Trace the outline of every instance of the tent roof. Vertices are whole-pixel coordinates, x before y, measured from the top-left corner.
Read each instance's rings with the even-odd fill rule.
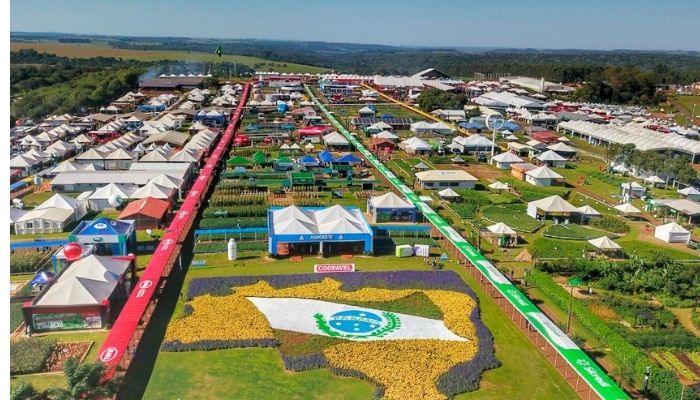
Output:
[[[429,170],[416,173],[415,176],[424,181],[478,181],[478,179],[472,175],[465,171],[461,170]]]
[[[505,190],[509,188],[509,185],[498,181],[495,182],[487,186],[490,188],[496,190]]]
[[[100,217],[91,221],[86,221],[79,232],[75,233],[76,235],[87,236],[110,235],[122,235],[129,231],[133,224],[133,221],[123,220],[113,220],[106,217]]]
[[[323,136],[323,139],[326,144],[345,145],[349,144],[349,142],[343,135],[335,131],[330,133]]]
[[[625,203],[614,207],[617,210],[622,212],[626,214],[637,214],[642,212],[630,203]]]
[[[383,130],[375,135],[376,138],[391,139],[397,139],[400,137],[399,136],[387,130]]]
[[[599,216],[602,214],[590,206],[589,205],[585,205],[578,208],[580,210],[581,214],[591,216],[591,215],[595,216]]]
[[[548,150],[536,156],[537,159],[541,161],[566,161],[566,159],[558,154],[552,150]]]
[[[122,148],[119,148],[106,156],[105,159],[112,160],[132,160],[133,156],[128,152]]]
[[[621,249],[620,245],[616,243],[606,236],[601,236],[603,237],[588,240],[587,242],[599,249],[604,250],[614,250]]]
[[[559,212],[574,213],[578,213],[581,211],[558,195],[554,195],[546,198],[534,201],[529,203],[528,206],[534,204],[538,208],[546,212]]]
[[[437,192],[440,197],[448,198],[452,198],[461,197],[460,195],[451,188],[447,188]]]
[[[143,215],[151,218],[162,219],[169,208],[169,204],[167,201],[150,197],[145,197],[145,198],[131,202],[124,209],[119,216],[120,219],[129,219],[137,215]]]
[[[347,209],[339,205],[335,205],[331,207],[323,209],[304,209],[294,206],[287,207],[283,209],[272,211],[272,223],[274,234],[281,234],[292,235],[301,234],[318,234],[331,233],[335,234],[354,233],[370,233],[371,228],[364,222],[359,209]]]
[[[698,215],[700,214],[700,204],[696,202],[685,199],[676,199],[668,202],[665,205],[683,214],[691,216]]]
[[[655,229],[656,232],[671,233],[682,233],[687,234],[690,232],[675,222],[670,222],[670,223],[658,226]]]
[[[130,198],[135,199],[140,199],[148,197],[152,197],[158,199],[167,199],[171,196],[173,189],[162,186],[155,183],[151,181],[144,186],[140,188],[133,192]]]
[[[563,179],[564,177],[559,174],[546,166],[542,166],[526,172],[525,174],[537,179]]]
[[[422,161],[412,167],[415,169],[420,170],[428,170],[431,168],[423,162]]]
[[[493,233],[498,234],[506,234],[510,235],[517,234],[514,230],[504,223],[500,222],[493,225],[487,227],[488,230]]]
[[[132,261],[128,258],[90,255],[84,258],[74,262],[67,267],[39,298],[34,304],[40,306],[61,306],[97,304],[110,297],[121,276],[128,268]]]
[[[75,210],[71,209],[67,209],[54,207],[47,207],[49,208],[38,209],[34,209],[23,214],[16,222],[30,221],[36,219],[52,221],[59,222],[65,222],[69,220],[74,214]]]
[[[559,142],[557,143],[546,147],[550,150],[558,152],[571,153],[575,153],[576,149],[563,143]]]
[[[90,195],[89,199],[109,199],[112,195],[116,195],[123,199],[128,199],[134,192],[137,188],[136,186],[132,186],[120,185],[114,183],[110,183],[106,185],[97,189]]]
[[[665,181],[659,177],[655,175],[646,178],[643,180],[649,183],[664,183]]]
[[[504,152],[493,157],[493,160],[497,162],[506,162],[510,163],[521,162],[524,160],[510,152]]]
[[[427,143],[421,139],[420,139],[416,137],[413,137],[406,140],[400,143],[406,147],[407,147],[411,148],[415,150],[432,150],[432,147]]]
[[[374,208],[406,208],[415,209],[415,207],[399,196],[392,192],[388,192],[382,195],[373,197],[368,200]]]
[[[679,193],[683,195],[700,195],[700,190],[696,189],[695,187],[689,186],[685,188],[677,191]]]
[[[81,206],[81,203],[77,200],[59,193],[57,193],[39,205],[34,209],[42,209],[54,207],[73,211]]]

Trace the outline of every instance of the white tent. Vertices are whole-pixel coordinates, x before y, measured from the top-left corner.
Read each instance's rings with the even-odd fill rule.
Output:
[[[525,181],[533,185],[538,186],[550,186],[560,180],[565,178],[545,165],[532,170],[525,172]]]
[[[323,136],[324,145],[328,146],[345,146],[349,145],[349,141],[341,134],[337,132],[332,132]]]
[[[616,243],[606,236],[601,236],[603,237],[588,240],[587,243],[588,243],[601,250],[620,250],[622,247]]]
[[[401,142],[400,145],[401,148],[408,152],[420,152],[429,151],[433,149],[429,144],[422,140],[416,137],[413,137],[408,139]]]
[[[100,211],[109,208],[114,208],[115,206],[109,203],[111,198],[118,198],[124,201],[130,198],[133,193],[139,188],[135,186],[118,185],[113,183],[110,183],[95,190],[89,197],[89,201],[90,209],[94,211]]]
[[[17,234],[58,233],[63,231],[68,224],[74,220],[75,210],[71,209],[66,209],[53,207],[32,210],[18,218],[14,225],[16,235]]]
[[[447,188],[438,192],[438,195],[442,198],[457,198],[462,197],[456,192],[451,188]]]
[[[557,195],[548,197],[528,203],[527,214],[535,219],[539,215],[545,216],[548,214],[553,214],[563,216],[570,216],[576,214],[576,215],[580,214],[580,210],[559,196]],[[542,213],[538,213],[539,209]]]
[[[513,163],[520,163],[524,160],[510,152],[504,152],[493,157],[491,161],[496,163],[496,167],[500,169],[509,169]]]
[[[131,260],[117,257],[91,255],[74,262],[68,266],[37,300],[34,305],[41,306],[66,306],[99,304],[110,297],[121,278],[131,264]]]
[[[641,211],[630,203],[624,203],[614,207],[614,210],[615,209],[625,214],[637,214],[641,213]]]
[[[550,166],[561,167],[565,166],[566,160],[565,158],[561,156],[557,153],[551,150],[548,150],[534,157],[538,160],[543,162]]]
[[[678,193],[693,201],[697,201],[700,200],[700,190],[696,189],[695,187],[689,186],[683,189],[679,190],[678,189]]]
[[[140,199],[148,197],[159,199],[168,199],[171,197],[173,189],[162,186],[155,183],[151,181],[144,186],[138,189],[131,194],[130,199]]]
[[[509,189],[509,185],[498,181],[497,181],[491,184],[487,186],[490,187],[488,188],[495,190],[505,190]]]
[[[589,205],[585,205],[578,208],[584,217],[588,217],[601,216],[601,213],[596,210],[590,206]]]
[[[387,130],[383,130],[375,135],[375,138],[385,139],[390,140],[395,140],[399,138],[399,136]]]
[[[392,192],[387,192],[386,194],[378,196],[372,197],[367,201],[372,207],[377,208],[415,208],[415,207],[399,196]]]
[[[57,208],[74,211],[73,220],[77,221],[83,218],[87,213],[87,206],[85,203],[73,198],[57,193],[45,201],[35,208],[37,210],[52,208]]]
[[[675,222],[670,222],[670,223],[656,227],[654,234],[655,238],[659,239],[667,243],[689,243],[691,235],[690,232]]]
[[[487,227],[487,231],[488,230],[492,233],[501,235],[505,234],[506,235],[515,235],[517,231],[515,231],[503,222],[500,222],[493,225]]]

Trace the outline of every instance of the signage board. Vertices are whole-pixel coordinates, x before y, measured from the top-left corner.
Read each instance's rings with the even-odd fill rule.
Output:
[[[347,272],[355,272],[355,263],[349,263],[347,264],[314,264],[314,273],[326,273]]]

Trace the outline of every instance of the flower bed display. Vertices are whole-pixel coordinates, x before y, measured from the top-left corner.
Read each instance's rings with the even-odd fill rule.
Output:
[[[162,349],[168,351],[206,350],[255,346],[278,347],[286,368],[297,371],[326,367],[336,374],[364,379],[377,386],[377,395],[393,399],[442,399],[478,388],[481,372],[499,365],[493,354],[493,337],[480,320],[476,297],[456,273],[449,271],[408,271],[398,272],[221,277],[193,279],[189,287],[185,312],[168,327]],[[290,313],[270,317],[270,305],[276,301],[321,304],[348,310],[326,317],[319,312],[313,315],[319,332],[276,327],[271,328],[277,318],[288,324],[315,325],[311,320],[295,321],[307,317]],[[368,333],[343,333],[343,323],[364,328],[369,323]],[[428,326],[437,326],[451,336],[432,336]],[[420,315],[442,316],[442,320],[428,319]],[[417,332],[412,330],[406,326],[421,327]],[[381,320],[380,312],[387,323],[374,323]],[[360,316],[338,317],[346,313]],[[425,320],[428,325],[414,325]]]

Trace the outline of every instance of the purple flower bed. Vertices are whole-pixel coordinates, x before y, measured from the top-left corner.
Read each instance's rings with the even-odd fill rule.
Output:
[[[343,290],[352,291],[367,287],[394,289],[438,289],[455,291],[465,293],[474,299],[477,305],[470,314],[470,318],[475,327],[479,342],[479,348],[476,356],[467,362],[456,365],[438,379],[435,387],[450,398],[457,394],[477,389],[483,371],[497,367],[499,363],[494,355],[493,337],[479,317],[478,297],[454,271],[406,271],[404,272],[366,272],[327,274],[308,274],[198,278],[191,280],[188,291],[188,299],[205,294],[224,296],[232,293],[232,288],[254,284],[259,281],[265,281],[275,288],[283,288],[319,282],[326,277],[341,281]],[[381,397],[385,389],[357,371],[348,371],[330,367],[322,352],[315,351],[310,353],[298,355],[281,354],[285,367],[290,370],[299,371],[328,367],[334,374],[367,380],[377,388],[375,395]],[[212,341],[186,345],[177,342],[163,343],[162,349],[166,351],[207,350],[222,348],[247,347],[255,346],[274,347],[278,342],[274,338],[261,341],[253,341],[247,346],[242,342]]]
[[[406,271],[402,272],[367,272],[345,273],[309,274],[276,275],[264,276],[243,276],[196,278],[190,282],[187,295],[189,299],[206,294],[221,296],[230,295],[233,287],[252,285],[259,281],[265,281],[275,288],[286,288],[311,283],[321,282],[326,277],[341,281],[343,290],[351,291],[367,287],[373,287],[395,289],[413,288],[418,289],[440,289],[457,291],[467,293],[476,300],[476,296],[458,275],[452,271]]]
[[[262,347],[275,347],[279,346],[279,342],[275,339],[255,339],[251,340],[204,340],[191,343],[182,343],[178,340],[172,341],[166,341],[161,344],[161,350],[164,351],[174,352],[189,351],[206,351],[218,349],[239,348]]]

